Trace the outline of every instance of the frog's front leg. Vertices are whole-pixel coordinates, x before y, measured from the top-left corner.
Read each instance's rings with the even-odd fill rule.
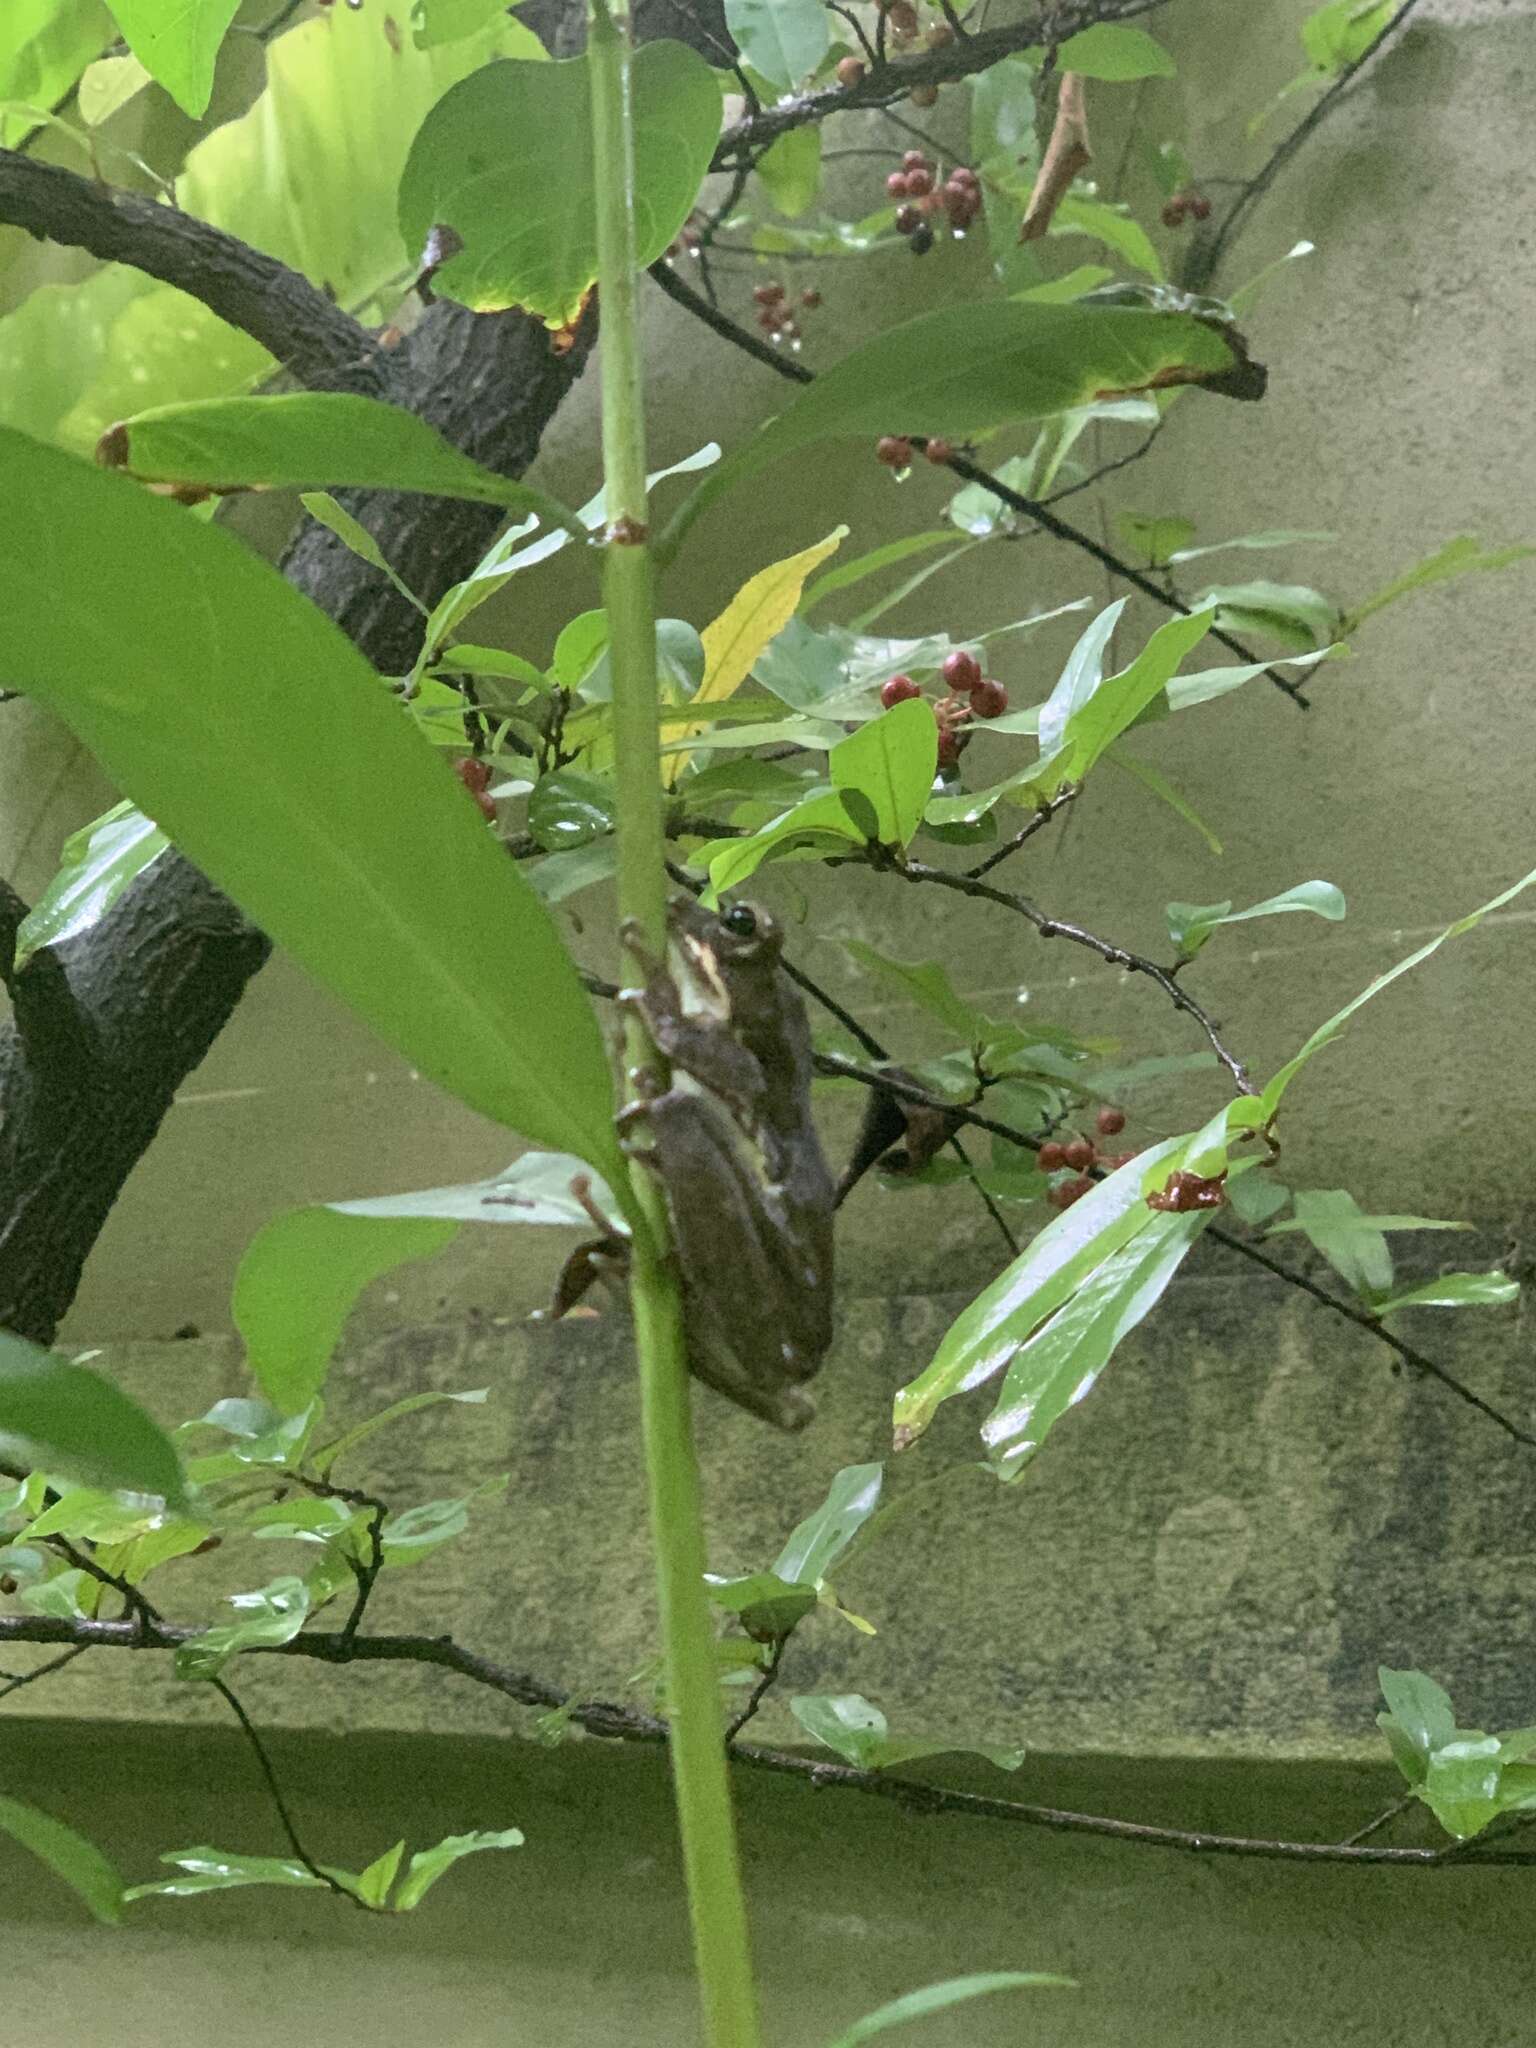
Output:
[[[634,920],[626,920],[619,931],[623,944],[646,978],[642,988],[621,990],[618,1002],[639,1011],[657,1048],[667,1060],[731,1107],[741,1121],[756,1126],[761,1120],[766,1084],[761,1064],[734,1033],[727,1000],[722,990],[718,1015],[697,1004],[692,1009],[666,961],[649,950]]]
[[[683,1289],[689,1365],[694,1374],[744,1407],[787,1430],[801,1429],[814,1415],[814,1404],[798,1384],[816,1372],[822,1355],[797,1340],[802,1319],[785,1291],[797,1289],[801,1277],[785,1265],[781,1222],[748,1164],[739,1135],[724,1109],[707,1097],[675,1089],[626,1109],[622,1121],[630,1128],[644,1119],[652,1140],[645,1152],[663,1179]]]

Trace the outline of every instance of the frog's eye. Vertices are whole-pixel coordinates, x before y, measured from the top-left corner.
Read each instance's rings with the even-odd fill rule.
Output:
[[[755,936],[757,931],[757,918],[751,908],[743,903],[729,907],[723,912],[721,921],[724,928],[733,935],[743,939],[749,939]]]

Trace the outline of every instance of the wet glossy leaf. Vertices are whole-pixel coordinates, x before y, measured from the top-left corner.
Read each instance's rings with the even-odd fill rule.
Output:
[[[548,916],[443,765],[410,727],[345,637],[240,541],[115,478],[0,428],[0,459],[10,486],[0,510],[0,572],[9,591],[6,664],[10,680],[63,717],[125,791],[274,937],[425,1072],[468,1104],[532,1138],[606,1163],[614,1159],[611,1081],[597,1021]],[[314,690],[324,683],[325,744],[316,744]],[[85,554],[93,566],[87,581],[61,568]]]
[[[1334,885],[1320,880],[1306,881],[1242,911],[1233,911],[1230,901],[1205,906],[1171,903],[1165,907],[1170,938],[1183,958],[1194,958],[1219,926],[1292,911],[1308,911],[1332,922],[1344,919],[1347,904],[1341,891]]]
[[[0,1331],[0,1436],[18,1441],[30,1462],[52,1473],[159,1497],[173,1505],[184,1504],[185,1494],[180,1462],[172,1442],[142,1409],[109,1380],[88,1367],[69,1363],[10,1333]]]
[[[443,96],[415,136],[400,187],[400,227],[408,249],[421,250],[435,224],[452,226],[465,244],[434,277],[434,291],[484,313],[520,304],[557,329],[576,320],[596,276],[597,253],[589,78],[585,57],[558,62],[493,64],[471,75]],[[721,91],[708,65],[687,46],[665,40],[645,43],[635,52],[632,69],[637,255],[642,267],[663,256],[695,202],[721,127]]]
[[[1184,377],[1198,379],[1231,370],[1235,357],[1223,338],[1188,315],[1144,309],[1002,301],[943,308],[888,330],[845,356],[731,456],[685,502],[659,543],[663,558],[671,557],[694,520],[715,499],[783,457],[824,440],[899,432],[964,437],[1017,421],[1041,419],[1112,394],[1130,393]]]
[[[854,821],[839,792],[829,792],[806,799],[750,838],[706,842],[695,857],[708,867],[712,889],[717,895],[737,888],[766,861],[802,856],[818,857],[868,843],[865,831]]]
[[[79,935],[100,921],[130,883],[165,852],[170,844],[165,834],[131,803],[123,802],[69,838],[63,849],[58,873],[17,930],[15,966],[20,967],[31,954]]]
[[[725,0],[725,19],[744,62],[775,87],[787,93],[817,70],[830,49],[831,23],[822,0]]]
[[[273,1885],[295,1888],[324,1888],[324,1880],[293,1859],[241,1855],[201,1845],[187,1850],[163,1853],[159,1860],[179,1870],[178,1876],[128,1888],[123,1897],[129,1901],[152,1896],[184,1897],[257,1885]]]
[[[235,1608],[241,1619],[204,1630],[200,1635],[178,1645],[175,1654],[176,1676],[184,1681],[205,1681],[218,1677],[229,1660],[247,1648],[280,1646],[298,1636],[311,1609],[311,1593],[298,1577],[284,1575],[263,1588],[229,1596],[228,1604]]]
[[[1021,516],[985,484],[969,482],[949,499],[945,515],[959,531],[974,538],[987,538],[1000,531],[1010,532]],[[1021,494],[1029,494],[1034,478],[1035,464],[1028,458],[1014,455],[991,472],[1000,483]]]
[[[1406,1307],[1468,1307],[1504,1305],[1519,1298],[1519,1282],[1501,1270],[1495,1269],[1487,1272],[1463,1272],[1446,1274],[1375,1305],[1379,1317]],[[1463,1225],[1437,1227],[1469,1227]]]
[[[819,1603],[815,1587],[794,1582],[770,1570],[731,1578],[705,1573],[710,1600],[726,1611],[737,1615],[747,1633],[759,1642],[785,1637]]]
[[[1378,1678],[1389,1713],[1377,1717],[1383,1726],[1390,1717],[1419,1763],[1415,1780],[1420,1780],[1433,1752],[1453,1739],[1455,1732],[1455,1714],[1449,1696],[1439,1684],[1422,1672],[1379,1667]]]
[[[476,1831],[446,1838],[431,1848],[413,1854],[392,1903],[393,1911],[404,1912],[413,1910],[436,1881],[465,1856],[488,1850],[521,1847],[526,1839],[520,1829],[510,1828],[498,1831]]]
[[[1265,550],[1307,543],[1332,543],[1340,537],[1334,532],[1313,530],[1270,530],[1234,537],[1225,541],[1194,547],[1180,546],[1170,557],[1172,564],[1178,565],[1230,550]]]
[[[1430,1757],[1418,1793],[1447,1832],[1463,1840],[1479,1832],[1505,1808],[1500,1796],[1501,1764],[1499,1739],[1491,1736],[1469,1736],[1438,1747]]]
[[[1352,1016],[1391,983],[1433,955],[1447,940],[1462,935],[1536,883],[1536,868],[1486,903],[1448,926],[1445,930],[1378,977],[1312,1034],[1298,1053],[1272,1078],[1259,1101],[1265,1120],[1272,1116],[1295,1074],[1319,1050],[1337,1037]]]
[[[1059,69],[1106,81],[1123,82],[1150,76],[1173,76],[1177,70],[1173,58],[1149,33],[1134,26],[1097,23],[1062,42],[1056,54]]]
[[[240,4],[240,0],[109,0],[109,6],[134,54],[193,120],[203,117],[209,103],[219,48]]]
[[[385,1564],[393,1567],[414,1564],[440,1546],[462,1534],[468,1527],[470,1507],[480,1500],[503,1494],[507,1483],[503,1477],[491,1478],[462,1496],[426,1502],[387,1519],[381,1533]]]
[[[46,1813],[17,1799],[0,1795],[0,1828],[45,1864],[78,1895],[98,1921],[116,1925],[120,1920],[125,1894],[121,1877],[107,1858],[90,1840]]]
[[[295,392],[273,396],[212,399],[151,409],[119,422],[111,431],[111,464],[144,481],[205,485],[215,490],[244,487],[301,489],[321,485],[417,491],[538,514],[549,524],[586,537],[575,513],[542,491],[487,470],[459,451],[422,420],[398,406],[344,392]]]
[[[396,590],[418,609],[425,609],[391,567],[370,532],[327,491],[301,492],[301,503],[306,513],[336,535],[351,552],[384,574]]]
[[[882,713],[830,751],[829,768],[835,790],[860,794],[873,806],[878,842],[886,847],[904,848],[920,824],[936,773],[938,729],[931,705],[924,699],[909,699]]]
[[[234,1282],[232,1316],[245,1344],[248,1367],[261,1390],[283,1414],[304,1410],[324,1384],[330,1359],[359,1294],[370,1282],[401,1264],[433,1256],[452,1242],[457,1226],[451,1221],[410,1216],[364,1217],[319,1205],[284,1213],[262,1228],[243,1256]]]
[[[866,2015],[838,2036],[830,2048],[862,2048],[863,2043],[893,2028],[988,1994],[1030,1988],[1077,1988],[1075,1980],[1044,1973],[1002,1971],[954,1978],[903,1996]]]
[[[1272,668],[1309,669],[1339,652],[1335,644],[1310,653],[1276,657],[1272,662],[1218,667],[1170,679],[1165,693],[1170,711],[1186,709],[1228,693]]]
[[[527,812],[528,829],[535,840],[551,853],[584,847],[614,831],[616,791],[612,781],[566,767],[539,777],[530,795]]]
[[[1022,1342],[1012,1360],[994,1412],[982,1428],[982,1439],[1001,1478],[1015,1479],[1062,1415],[1089,1393],[1120,1342],[1157,1304],[1189,1250],[1213,1217],[1208,1211],[1150,1214],[1146,1226],[1105,1256],[1059,1309]],[[1139,1160],[1122,1171],[1138,1178]]]
[[[1369,616],[1416,590],[1469,573],[1496,571],[1536,555],[1536,546],[1521,544],[1489,549],[1474,536],[1462,536],[1445,544],[1351,610],[1345,628],[1351,633]]]
[[[792,1696],[789,1709],[806,1732],[859,1769],[878,1770],[938,1755],[962,1754],[980,1756],[1002,1770],[1016,1770],[1024,1760],[1025,1750],[973,1744],[963,1738],[892,1737],[884,1714],[860,1694],[830,1696]]]
[[[1083,779],[1111,745],[1161,696],[1182,661],[1208,633],[1217,615],[1209,609],[1171,619],[1156,630],[1130,665],[1100,681],[1103,652],[1124,600],[1110,607],[1084,634],[1039,719],[1040,761],[1019,780],[1042,800]]]
[[[772,1567],[773,1573],[792,1583],[818,1585],[877,1508],[883,1487],[884,1467],[880,1462],[845,1467],[835,1474],[824,1502],[796,1527]]]

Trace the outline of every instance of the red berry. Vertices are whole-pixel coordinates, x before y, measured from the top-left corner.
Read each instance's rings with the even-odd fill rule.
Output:
[[[980,194],[968,187],[951,184],[945,187],[942,196],[942,202],[952,226],[958,229],[965,229],[975,219],[980,207]]]
[[[784,284],[777,282],[765,282],[754,287],[752,295],[755,302],[761,306],[772,306],[782,301],[786,297]]]
[[[780,313],[775,309],[770,307],[762,310],[757,317],[757,323],[761,329],[769,333],[777,332],[780,322]]]
[[[1039,1166],[1042,1172],[1048,1173],[1060,1170],[1065,1164],[1065,1147],[1055,1140],[1043,1143],[1039,1148],[1037,1156]]]
[[[1184,200],[1178,197],[1172,197],[1164,204],[1161,210],[1162,225],[1171,229],[1180,227],[1185,220],[1186,206]]]
[[[1080,1174],[1094,1163],[1095,1152],[1093,1145],[1085,1138],[1078,1136],[1064,1146],[1064,1163]]]
[[[1106,1105],[1099,1109],[1096,1119],[1096,1126],[1099,1133],[1107,1137],[1115,1136],[1124,1129],[1126,1118],[1124,1111],[1117,1107]]]
[[[952,458],[955,452],[952,442],[942,437],[929,437],[925,443],[924,453],[927,460],[936,465],[947,464]]]
[[[913,0],[889,0],[883,9],[891,28],[901,35],[915,35],[919,26],[919,18]]]
[[[946,767],[954,767],[958,765],[961,751],[959,737],[953,730],[941,728],[938,736],[937,759],[940,765]]]
[[[904,171],[921,170],[927,171],[930,167],[929,160],[921,149],[911,149],[904,153],[902,160],[902,167]]]
[[[470,757],[461,759],[455,763],[455,770],[464,786],[475,793],[488,789],[492,772],[489,764],[479,759]]]
[[[904,469],[910,464],[912,457],[912,447],[910,441],[901,436],[887,435],[880,438],[876,445],[877,460],[886,466],[896,469]]]
[[[866,75],[867,68],[863,61],[851,54],[842,58],[836,66],[836,77],[839,85],[849,90],[860,83]]]
[[[918,208],[911,205],[905,205],[898,210],[895,217],[895,227],[901,234],[910,235],[923,225],[922,216]]]
[[[917,168],[905,173],[905,187],[907,195],[913,197],[923,197],[933,191],[933,176],[927,168]]]
[[[883,686],[880,693],[881,705],[888,710],[898,704],[922,696],[920,686],[907,674],[899,673],[890,677]]]
[[[909,181],[909,174],[899,171],[889,174],[886,180],[886,189],[890,197],[900,199],[911,195],[911,187]]]
[[[813,287],[801,292],[800,301],[802,308],[813,309],[820,307],[823,302],[822,293]]]
[[[950,185],[979,192],[980,186],[977,174],[969,165],[957,165],[950,174],[948,181]]]
[[[939,97],[938,85],[924,84],[914,87],[909,97],[912,104],[921,109],[930,109],[936,105]]]
[[[1009,700],[1007,690],[1000,682],[991,678],[983,678],[970,691],[971,705],[976,716],[983,719],[992,719],[1002,715],[1008,710]]]
[[[981,667],[975,656],[965,648],[957,648],[946,657],[942,665],[941,673],[946,684],[953,691],[968,696],[983,680]]]
[[[1189,202],[1189,210],[1196,220],[1202,221],[1208,218],[1211,212],[1211,201],[1203,195],[1195,195]]]
[[[1059,1189],[1059,1205],[1063,1208],[1069,1207],[1091,1192],[1095,1183],[1086,1176],[1063,1183]]]

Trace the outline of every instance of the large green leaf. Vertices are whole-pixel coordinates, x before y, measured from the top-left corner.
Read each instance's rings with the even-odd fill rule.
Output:
[[[174,1505],[184,1504],[185,1494],[180,1464],[173,1444],[144,1411],[102,1375],[85,1366],[71,1364],[14,1335],[0,1331],[0,1435],[20,1440],[34,1463],[50,1472],[79,1478],[94,1484],[159,1496]]]
[[[784,92],[790,92],[816,71],[830,49],[831,23],[824,0],[724,0],[725,18],[743,61],[773,86]]]
[[[232,1300],[233,1319],[246,1347],[248,1367],[263,1393],[283,1415],[306,1408],[323,1385],[332,1353],[359,1294],[370,1282],[400,1264],[433,1256],[451,1242],[459,1226],[452,1220],[348,1215],[323,1205],[289,1211],[265,1225],[247,1249],[237,1271]]]
[[[1214,621],[1214,612],[1207,608],[1191,615],[1174,617],[1156,630],[1129,666],[1100,682],[1089,673],[1075,678],[1076,654],[1053,695],[1040,712],[1039,729],[1041,759],[1028,778],[1030,786],[1042,799],[1082,780],[1105,752],[1162,694],[1185,657],[1207,635]],[[1120,608],[1116,604],[1107,615],[1113,620]]]
[[[262,1588],[229,1596],[229,1602],[243,1619],[204,1630],[201,1634],[178,1645],[175,1654],[176,1675],[183,1680],[210,1681],[218,1677],[232,1657],[251,1647],[278,1647],[298,1636],[310,1612],[311,1594],[304,1582],[295,1576],[284,1576]]]
[[[861,2018],[837,2037],[830,2048],[862,2048],[862,2044],[891,2029],[985,1995],[1028,1988],[1077,1988],[1075,1980],[1047,1973],[999,1971],[954,1978],[899,1997]]]
[[[16,965],[21,966],[30,954],[83,933],[103,917],[128,885],[169,848],[166,835],[130,803],[121,803],[66,840],[58,873],[17,930]]]
[[[588,66],[584,57],[556,63],[505,62],[487,66],[447,92],[417,132],[401,183],[398,214],[406,244],[419,250],[434,226],[449,225],[465,244],[434,276],[434,290],[482,312],[521,305],[557,328],[576,320],[597,273],[596,217]],[[645,266],[665,253],[695,202],[720,130],[720,87],[705,61],[684,45],[664,40],[644,44],[635,54],[632,70],[635,147],[635,208],[638,261]]]
[[[526,1837],[518,1828],[494,1831],[478,1831],[445,1838],[431,1848],[413,1854],[392,1902],[392,1909],[401,1912],[413,1910],[437,1880],[465,1856],[484,1851],[522,1846]]]
[[[698,515],[721,494],[795,451],[828,439],[904,433],[966,437],[1018,421],[1043,419],[1105,397],[1140,391],[1161,383],[1217,377],[1234,368],[1234,353],[1216,331],[1188,315],[1140,308],[1005,301],[952,306],[919,316],[857,348],[820,376],[694,491],[668,525],[659,546],[663,559],[671,556]]]
[[[223,1851],[211,1846],[199,1846],[183,1851],[165,1852],[158,1860],[179,1870],[180,1876],[130,1887],[123,1896],[130,1901],[152,1896],[185,1897],[257,1885],[275,1885],[294,1888],[324,1888],[324,1879],[294,1859],[253,1856]]]
[[[1170,903],[1165,908],[1170,937],[1183,958],[1194,958],[1219,926],[1287,912],[1307,911],[1331,921],[1341,921],[1347,913],[1344,895],[1335,885],[1317,879],[1299,884],[1242,911],[1234,911],[1230,899],[1210,906]]]
[[[1174,76],[1177,68],[1170,54],[1146,31],[1133,26],[1100,23],[1079,32],[1061,45],[1056,54],[1060,69],[1107,81],[1122,82],[1149,76]]]
[[[39,1809],[10,1797],[0,1796],[0,1828],[41,1860],[77,1893],[97,1920],[113,1925],[120,1921],[125,1892],[119,1874],[94,1843]]]
[[[611,1084],[597,1022],[547,914],[441,762],[420,738],[343,635],[236,539],[123,481],[0,429],[0,460],[9,486],[0,507],[0,571],[10,595],[5,668],[18,685],[59,713],[120,784],[222,888],[430,1077],[478,1111],[557,1149],[577,1151],[619,1181],[621,1169],[611,1128]],[[325,697],[324,743],[317,740],[316,692]]]
[[[920,824],[935,775],[938,732],[932,706],[923,698],[902,701],[862,727],[830,752],[829,767],[834,789],[862,794],[873,808],[879,844],[904,848]]]
[[[585,542],[587,536],[575,513],[537,489],[490,472],[451,445],[422,420],[400,407],[348,393],[299,392],[272,396],[215,399],[153,409],[116,424],[107,442],[111,464],[146,482],[199,484],[218,491],[237,487],[298,488],[327,485],[423,492],[534,513]]]
[[[818,1584],[833,1563],[845,1550],[878,1506],[883,1484],[884,1466],[879,1462],[847,1467],[835,1474],[825,1500],[795,1528],[770,1570],[780,1579],[791,1584]]]
[[[199,120],[208,108],[219,48],[240,4],[240,0],[109,0],[109,5],[133,53],[190,117]]]
[[[1380,1317],[1406,1307],[1464,1307],[1504,1305],[1519,1298],[1520,1283],[1498,1268],[1485,1272],[1463,1272],[1444,1274],[1375,1305],[1375,1313]]]
[[[112,24],[101,0],[7,0],[0,23],[0,100],[26,103],[43,109],[52,106],[111,40]]]
[[[473,37],[436,50],[392,49],[377,9],[339,5],[289,30],[266,47],[267,87],[244,116],[222,126],[191,150],[177,178],[178,205],[297,269],[353,308],[398,279],[420,252],[405,250],[395,221],[395,195],[411,136],[442,91],[493,55],[538,53],[533,33],[500,13]],[[272,367],[267,352],[183,293],[120,265],[108,265],[87,280],[43,285],[0,323],[0,420],[87,452],[110,422],[151,404],[236,391]],[[65,76],[51,72],[29,96],[49,105],[79,69],[79,54],[94,55],[112,35],[106,9],[81,1],[82,41]],[[0,8],[0,52],[19,2],[7,0]],[[19,0],[24,12],[40,0]]]

